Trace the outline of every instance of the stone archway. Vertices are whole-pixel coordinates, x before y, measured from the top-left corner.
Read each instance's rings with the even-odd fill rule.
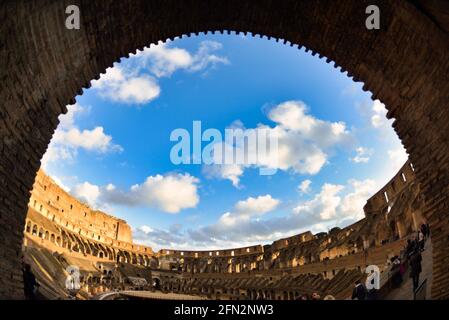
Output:
[[[362,80],[365,84],[364,89],[374,92],[373,96],[386,104],[389,117],[395,117],[394,127],[409,154],[427,202],[425,214],[432,228],[433,255],[434,263],[433,298],[449,298],[449,274],[445,262],[449,257],[449,223],[447,218],[449,214],[449,107],[449,44],[448,27],[423,5],[418,8],[406,0],[389,1],[381,0],[333,1],[261,0],[256,2],[249,0],[212,1],[188,0],[180,2],[176,0],[132,0],[128,1],[50,0],[43,2],[36,0],[7,2],[0,6],[1,25],[0,30],[0,78],[2,82],[0,89],[0,138],[1,144],[0,161],[0,252],[9,259],[0,259],[0,298],[22,298],[22,290],[16,279],[20,279],[20,255],[22,234],[16,230],[23,230],[29,196],[40,162],[58,122],[57,118],[85,87],[115,61],[152,43],[178,36],[207,31],[241,31],[281,39],[291,44],[301,45],[337,64],[356,80]],[[368,31],[365,27],[365,7],[376,3],[381,9],[381,31]],[[65,25],[65,7],[73,3],[81,7],[81,30],[66,30]],[[432,0],[433,5],[438,6],[439,0]]]

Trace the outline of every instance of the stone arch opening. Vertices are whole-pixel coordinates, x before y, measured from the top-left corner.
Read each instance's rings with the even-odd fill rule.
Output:
[[[14,298],[22,295],[21,288],[12,282],[20,278],[20,248],[23,238],[13,230],[23,230],[30,190],[42,156],[58,123],[57,117],[66,111],[65,105],[73,103],[75,95],[81,93],[83,88],[89,87],[88,81],[95,78],[115,61],[131,52],[162,39],[210,30],[226,31],[235,30],[281,39],[286,43],[303,45],[329,61],[335,61],[357,80],[364,80],[365,89],[374,93],[373,97],[383,101],[389,110],[388,116],[396,118],[394,127],[409,154],[426,199],[427,207],[424,213],[433,231],[434,267],[448,257],[449,237],[448,208],[449,204],[449,143],[446,137],[449,127],[447,106],[449,87],[447,53],[449,49],[448,33],[420,9],[405,0],[390,2],[380,1],[355,1],[349,4],[333,1],[321,6],[322,2],[259,1],[257,9],[252,1],[205,2],[194,0],[181,4],[176,1],[135,1],[128,3],[106,1],[101,4],[81,0],[75,1],[80,7],[83,15],[81,32],[68,32],[64,26],[65,15],[53,16],[55,12],[65,13],[66,1],[50,1],[38,8],[32,1],[16,4],[8,4],[1,8],[5,30],[12,31],[1,35],[3,41],[15,54],[5,50],[0,53],[0,60],[6,63],[0,72],[5,82],[13,85],[2,86],[0,97],[4,103],[0,117],[15,126],[2,127],[3,148],[0,174],[3,193],[0,208],[10,219],[2,221],[2,233],[11,239],[11,246],[1,246],[17,267],[1,273],[0,297]],[[377,3],[382,11],[383,29],[377,32],[367,32],[364,25],[364,11],[367,5]],[[442,269],[434,269],[433,298],[448,298],[449,275]],[[28,27],[32,27],[39,41],[33,42],[27,33]],[[173,5],[181,6],[180,10],[168,10]],[[134,17],[125,23],[123,18],[128,15]],[[158,20],[148,19],[152,15],[159,16]],[[51,31],[59,36],[46,37]],[[43,18],[49,23],[40,24]]]

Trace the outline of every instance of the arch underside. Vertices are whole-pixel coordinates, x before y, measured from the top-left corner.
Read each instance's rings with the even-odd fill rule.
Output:
[[[22,288],[20,267],[21,247],[29,196],[40,161],[58,124],[58,117],[82,90],[116,61],[145,46],[179,36],[211,31],[225,32],[230,31],[244,32],[275,38],[292,45],[303,46],[339,67],[355,80],[364,82],[364,89],[372,91],[373,97],[387,104],[389,118],[395,118],[394,127],[409,154],[426,201],[426,216],[432,228],[434,268],[432,298],[449,298],[449,250],[449,134],[449,38],[447,32],[426,13],[406,0],[339,1],[329,0],[305,1],[245,0],[213,1],[190,0],[126,1],[79,1],[35,0],[7,2],[0,9],[0,78],[2,82],[0,89],[0,191],[0,282],[0,298],[22,298]],[[365,26],[365,7],[376,3],[381,9],[381,31],[368,31]],[[65,7],[71,4],[79,5],[81,12],[81,30],[66,30],[65,25]]]

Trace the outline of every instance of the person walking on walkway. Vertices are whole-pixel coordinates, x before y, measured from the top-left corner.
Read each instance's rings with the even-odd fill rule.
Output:
[[[424,251],[425,241],[425,237],[423,232],[421,231],[419,231],[418,234],[418,240],[419,248],[421,252]]]
[[[352,300],[356,300],[354,299],[361,300],[365,300],[367,295],[367,291],[365,287],[361,282],[362,281],[358,280],[355,282],[355,286],[353,290],[352,296]]]
[[[25,298],[29,300],[35,300],[36,298],[36,290],[38,286],[38,284],[34,275],[31,270],[31,266],[28,264],[24,264],[23,269],[24,292]]]
[[[410,259],[410,277],[412,278],[413,282],[413,292],[414,292],[418,289],[419,285],[419,277],[422,270],[421,261],[422,263],[422,257],[419,249],[417,249],[413,254]]]
[[[427,228],[426,224],[421,224],[420,230],[423,235],[425,240],[427,239]]]

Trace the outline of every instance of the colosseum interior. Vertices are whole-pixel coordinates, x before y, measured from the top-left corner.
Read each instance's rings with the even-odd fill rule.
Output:
[[[180,294],[209,299],[295,299],[302,294],[316,292],[322,296],[331,295],[338,299],[347,299],[351,294],[353,281],[364,279],[366,266],[374,264],[381,267],[381,288],[379,294],[388,298],[390,258],[402,252],[406,241],[424,221],[430,224],[432,243],[430,296],[434,299],[449,299],[449,139],[449,26],[447,2],[443,0],[303,1],[258,1],[257,9],[252,1],[142,1],[33,0],[2,2],[0,9],[0,77],[1,119],[0,196],[0,299],[23,299],[21,260],[24,255],[41,285],[41,293],[48,299],[68,298],[64,285],[69,265],[79,265],[82,286],[77,298],[88,299],[105,292],[134,292],[141,290]],[[388,118],[394,118],[394,128],[406,149],[410,159],[386,186],[368,200],[364,208],[365,218],[343,229],[335,228],[328,233],[314,234],[307,232],[264,245],[215,251],[181,251],[169,248],[155,252],[150,248],[133,243],[130,226],[124,221],[90,208],[65,192],[40,169],[40,161],[58,124],[58,116],[67,111],[66,106],[114,62],[152,43],[182,35],[228,31],[247,32],[304,47],[345,71],[388,107]],[[65,29],[63,13],[68,4],[77,4],[83,13],[82,28],[74,33]],[[382,12],[382,29],[367,33],[363,18],[367,4],[377,4]]]
[[[67,298],[65,287],[68,266],[78,265],[82,287],[78,294],[87,299],[105,292],[140,290],[192,295],[212,299],[256,299],[258,295],[270,299],[295,299],[304,294],[317,293],[321,296],[331,295],[338,299],[346,299],[351,295],[352,285],[356,280],[365,280],[364,270],[369,264],[381,267],[381,283],[387,296],[389,283],[388,271],[391,267],[391,258],[400,255],[404,248],[406,239],[419,229],[424,220],[423,215],[424,201],[417,182],[412,164],[408,161],[392,180],[368,200],[364,208],[365,218],[343,229],[335,228],[326,233],[313,234],[306,232],[265,245],[214,251],[182,251],[169,248],[154,252],[151,248],[134,244],[132,240],[131,229],[125,221],[113,217],[103,212],[93,210],[67,193],[42,171],[38,171],[29,202],[24,232],[23,254],[39,280],[41,292],[49,299]]]

